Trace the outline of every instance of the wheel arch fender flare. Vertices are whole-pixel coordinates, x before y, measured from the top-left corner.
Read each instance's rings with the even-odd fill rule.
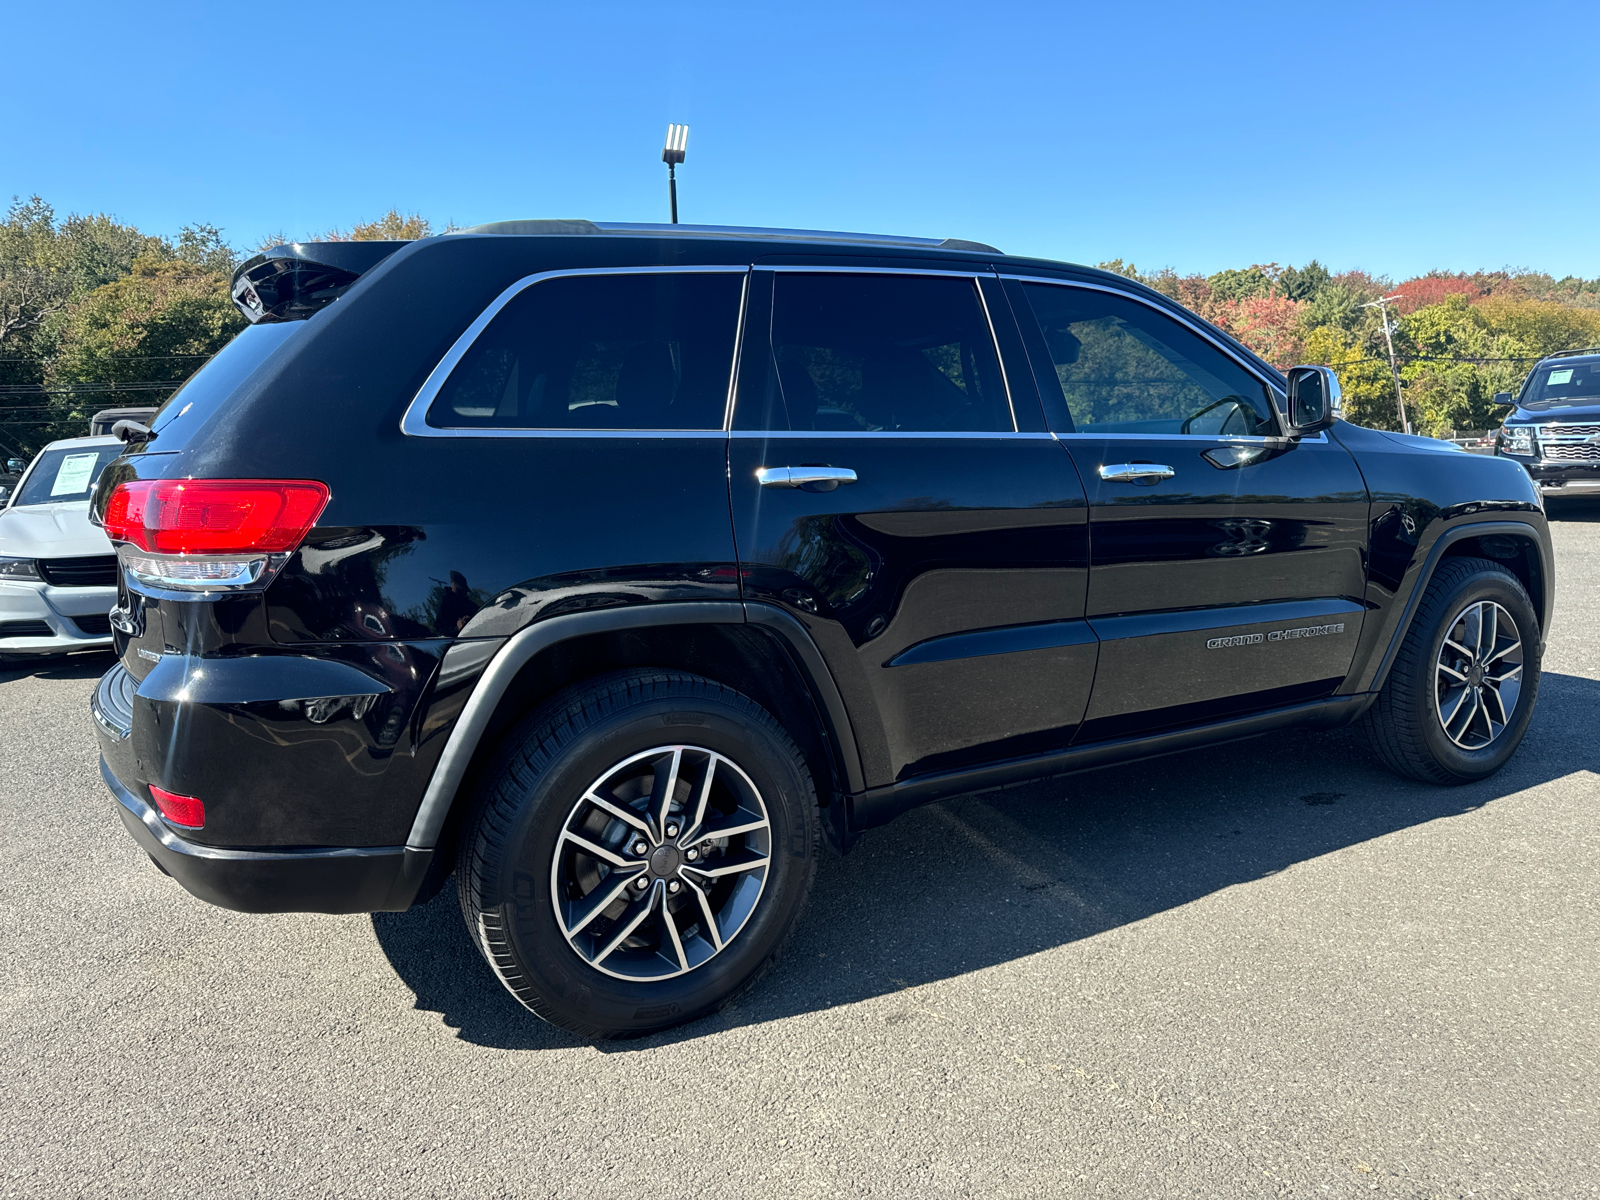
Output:
[[[599,634],[651,627],[703,624],[760,624],[784,641],[806,678],[837,751],[849,790],[861,789],[862,768],[844,702],[818,648],[797,620],[770,606],[731,600],[657,603],[559,615],[534,622],[504,641],[489,659],[448,736],[413,821],[405,846],[412,851],[431,851],[436,847],[466,774],[504,696],[524,666],[541,653],[564,641]]]
[[[1374,694],[1381,690],[1414,620],[1422,599],[1449,547],[1466,539],[1496,536],[1513,537],[1529,542],[1536,549],[1539,583],[1538,594],[1532,596],[1540,621],[1540,640],[1541,652],[1548,635],[1554,600],[1553,553],[1548,534],[1531,521],[1470,521],[1443,530],[1434,541],[1377,666],[1368,690]]]

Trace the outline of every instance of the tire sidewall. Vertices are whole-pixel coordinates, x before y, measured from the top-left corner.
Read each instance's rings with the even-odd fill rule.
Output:
[[[1540,671],[1540,638],[1537,617],[1525,592],[1508,572],[1486,568],[1467,577],[1441,597],[1442,602],[1432,609],[1422,661],[1422,678],[1415,681],[1414,702],[1419,710],[1414,715],[1426,748],[1439,767],[1461,781],[1481,779],[1500,769],[1518,749],[1535,707]],[[1515,622],[1523,653],[1523,677],[1517,703],[1504,731],[1493,743],[1479,750],[1467,750],[1455,744],[1444,731],[1435,706],[1435,672],[1444,641],[1457,616],[1469,605],[1483,600],[1495,601],[1508,611]]]
[[[502,855],[482,880],[481,911],[498,910],[517,970],[565,1024],[595,1026],[615,1032],[647,1031],[712,1012],[753,977],[784,942],[804,903],[815,862],[815,799],[808,778],[796,767],[792,743],[749,713],[713,697],[667,696],[628,705],[594,720],[553,754],[526,792],[504,837]],[[551,866],[559,834],[583,790],[624,760],[648,749],[681,743],[713,750],[740,766],[761,793],[771,825],[771,863],[759,902],[733,941],[711,960],[680,976],[658,981],[630,981],[606,974],[584,962],[559,931],[551,889]]]

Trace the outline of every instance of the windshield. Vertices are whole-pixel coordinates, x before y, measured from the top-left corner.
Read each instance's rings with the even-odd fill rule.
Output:
[[[124,446],[118,443],[91,447],[53,449],[42,452],[13,502],[12,507],[88,500],[101,470],[123,452]]]
[[[1553,364],[1537,368],[1531,376],[1520,400],[1522,406],[1543,408],[1600,404],[1600,362],[1585,363]]]

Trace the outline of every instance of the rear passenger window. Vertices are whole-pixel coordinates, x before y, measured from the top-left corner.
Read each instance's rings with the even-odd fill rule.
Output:
[[[1049,350],[1055,374],[1077,432],[1269,436],[1276,432],[1264,384],[1211,344],[1176,321],[1135,300],[1092,289],[1031,283],[1023,285]]]
[[[988,321],[973,279],[865,274],[810,274],[781,272],[775,276],[771,341],[773,351],[761,413],[740,414],[744,427],[837,432],[1011,432],[1014,428]]]
[[[719,273],[651,273],[556,277],[531,285],[508,302],[467,350],[429,407],[427,422],[437,428],[719,430],[723,428],[744,277],[742,272]]]

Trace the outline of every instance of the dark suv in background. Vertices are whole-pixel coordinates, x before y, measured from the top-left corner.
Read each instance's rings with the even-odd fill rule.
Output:
[[[1559,352],[1541,361],[1527,376],[1518,394],[1497,393],[1496,401],[1511,408],[1495,438],[1495,453],[1522,463],[1546,496],[1600,495],[1600,348]]]
[[[400,911],[435,894],[453,871],[470,934],[505,987],[534,1013],[590,1036],[641,1032],[712,1012],[770,964],[800,916],[823,836],[846,848],[860,831],[940,797],[1291,728],[1364,721],[1380,758],[1402,774],[1447,785],[1485,777],[1514,753],[1532,714],[1553,593],[1549,536],[1536,487],[1511,463],[1337,420],[1337,380],[1323,367],[1281,373],[1160,294],[1099,270],[1007,256],[979,243],[819,233],[530,221],[492,225],[417,242],[283,245],[241,267],[234,296],[253,323],[175,395],[102,478],[95,505],[123,566],[115,665],[94,695],[105,779],[133,836],[161,868],[202,899],[246,911]]]

